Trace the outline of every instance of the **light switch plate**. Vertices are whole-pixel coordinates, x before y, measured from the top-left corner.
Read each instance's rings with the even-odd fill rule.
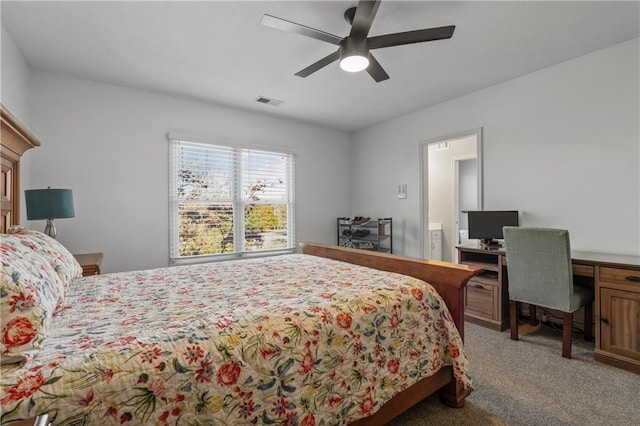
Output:
[[[402,185],[398,185],[398,191],[397,198],[400,199],[406,199],[407,197],[407,184],[400,184]]]

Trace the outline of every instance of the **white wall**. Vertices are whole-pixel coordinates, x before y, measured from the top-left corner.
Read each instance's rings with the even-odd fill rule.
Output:
[[[13,40],[2,24],[1,33],[1,68],[0,101],[7,110],[26,127],[30,128],[30,117],[28,107],[28,88],[29,68],[23,56],[16,46]],[[30,185],[30,155],[31,151],[27,151],[21,159],[20,170],[20,174],[21,186]],[[24,224],[26,220],[26,211],[24,205],[24,197],[20,194],[21,198],[20,217],[20,223]]]
[[[30,108],[33,119],[32,130],[42,139],[42,146],[33,151],[32,184],[34,188],[51,187],[72,188],[74,196],[76,218],[56,220],[59,240],[74,253],[100,251],[106,253],[102,270],[109,272],[166,266],[168,262],[168,131],[208,138],[277,147],[297,153],[297,177],[296,188],[298,240],[335,243],[335,218],[350,210],[350,137],[347,133],[328,129],[127,88],[119,87],[32,69],[30,83]],[[44,222],[29,222],[30,227],[44,227]]]
[[[573,249],[640,255],[640,133],[639,40],[635,39],[465,96],[356,132],[353,139],[352,211],[365,211],[373,215],[392,216],[394,220],[394,252],[420,257],[419,146],[422,141],[483,126],[484,209],[520,209],[522,225],[569,228]],[[400,183],[408,183],[408,199],[395,199],[395,187]],[[371,169],[371,164],[379,165],[379,169]]]
[[[27,126],[29,125],[29,117],[27,105],[28,83],[28,74],[29,68],[23,56],[16,46],[13,40],[2,24],[1,33],[1,75],[0,98],[4,106],[22,123]]]

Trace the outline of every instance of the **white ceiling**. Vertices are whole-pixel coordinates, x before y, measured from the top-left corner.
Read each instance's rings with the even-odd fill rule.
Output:
[[[454,24],[456,29],[452,39],[374,50],[374,54],[390,76],[388,80],[376,84],[367,73],[347,74],[335,63],[305,78],[296,77],[295,73],[335,50],[334,45],[260,25],[263,14],[269,14],[344,37],[350,29],[342,14],[357,1],[317,1],[91,2],[23,2],[1,0],[2,22],[30,66],[108,83],[158,92],[352,131],[628,40],[639,37],[639,1],[466,2],[452,1],[382,1],[369,35],[377,35]],[[255,102],[259,95],[283,100],[284,104],[276,107]]]

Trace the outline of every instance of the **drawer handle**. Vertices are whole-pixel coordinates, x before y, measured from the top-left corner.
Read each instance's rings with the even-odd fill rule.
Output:
[[[601,322],[606,323],[604,324],[609,324],[609,320],[605,318],[601,318]]]
[[[636,282],[640,282],[640,277],[638,276],[626,276],[625,279],[629,281]]]
[[[480,289],[484,289],[484,287],[480,284],[475,284],[475,286],[473,287]]]

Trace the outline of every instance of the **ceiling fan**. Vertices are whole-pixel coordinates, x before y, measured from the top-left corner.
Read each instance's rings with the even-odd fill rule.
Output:
[[[370,52],[370,50],[394,46],[438,40],[451,38],[455,29],[455,25],[418,30],[368,37],[368,34],[378,9],[381,0],[373,1],[360,1],[356,7],[345,10],[344,17],[352,26],[349,35],[343,38],[329,33],[280,18],[265,14],[262,20],[263,25],[309,37],[339,46],[338,50],[294,74],[301,77],[306,77],[313,73],[340,59],[340,66],[344,71],[355,72],[366,70],[376,82],[384,81],[390,77]]]

